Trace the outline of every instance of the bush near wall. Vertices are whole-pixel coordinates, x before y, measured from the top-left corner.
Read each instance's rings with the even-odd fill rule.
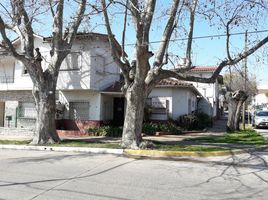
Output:
[[[185,115],[179,117],[177,121],[178,125],[187,130],[200,130],[205,128],[213,126],[212,125],[212,120],[210,116],[205,113],[201,112],[197,112],[199,113],[193,113]]]
[[[122,135],[123,130],[122,127],[103,126],[101,127],[93,127],[88,129],[87,132],[90,134],[88,135],[95,136],[99,136],[116,137],[121,137]]]
[[[182,132],[181,128],[176,125],[175,123],[171,122],[164,123],[162,122],[148,122],[143,124],[142,132],[146,134],[147,135],[155,135],[156,132],[167,132],[175,134],[181,134]]]
[[[149,122],[143,124],[142,132],[147,135],[155,135],[156,132],[169,132],[175,134],[180,134],[182,133],[181,128],[176,125],[175,123],[171,122],[164,123],[156,122]],[[99,136],[116,137],[120,137],[122,136],[123,128],[121,127],[106,126],[103,126],[99,127],[92,127],[87,129],[87,133],[92,136]]]

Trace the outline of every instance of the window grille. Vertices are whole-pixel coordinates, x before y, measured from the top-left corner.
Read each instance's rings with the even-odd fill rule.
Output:
[[[34,103],[26,102],[20,102],[19,104],[18,115],[19,117],[24,118],[36,118],[37,116],[37,112],[35,106],[35,104]]]
[[[90,107],[89,102],[70,102],[69,108],[70,114],[70,119],[77,120],[89,120],[89,111]]]

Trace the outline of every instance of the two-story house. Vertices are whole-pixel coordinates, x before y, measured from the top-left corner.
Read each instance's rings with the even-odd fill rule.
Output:
[[[76,36],[71,52],[62,63],[58,79],[57,88],[58,127],[64,129],[69,127],[65,126],[77,126],[72,122],[76,120],[81,121],[86,124],[100,124],[102,120],[112,120],[113,114],[110,108],[113,107],[113,97],[101,93],[102,89],[106,88],[115,82],[119,80],[120,74],[119,69],[112,58],[108,41],[107,35],[96,33],[81,33]],[[0,126],[11,127],[17,127],[21,128],[26,127],[34,127],[36,113],[35,106],[31,91],[33,86],[32,82],[23,64],[8,54],[2,54],[0,57]],[[50,60],[49,54],[51,42],[51,38],[47,38],[35,35],[35,47],[38,47],[43,57],[42,66],[45,70]],[[19,49],[20,47],[20,40],[18,39],[12,42]]]
[[[87,126],[98,126],[104,122],[114,121],[115,125],[122,125],[124,120],[124,116],[126,105],[123,93],[121,91],[120,72],[119,68],[112,58],[107,35],[96,33],[82,33],[77,35],[70,53],[63,62],[59,74],[57,85],[57,129],[64,130],[77,130],[84,131]],[[35,122],[36,111],[33,97],[31,92],[33,85],[28,73],[22,63],[16,60],[10,55],[2,53],[0,57],[0,126],[5,127],[34,128]],[[168,120],[169,118],[176,119],[180,116],[191,113],[197,109],[198,99],[205,90],[200,88],[200,84],[182,82],[174,79],[164,79],[152,91],[148,98],[147,102],[153,109],[151,120]],[[50,60],[49,52],[51,48],[51,38],[35,35],[35,47],[39,48],[43,58],[42,65],[43,69],[46,69]],[[18,39],[12,42],[19,49],[20,47],[20,40]],[[206,86],[207,90],[203,95],[208,98],[210,88]],[[120,47],[118,43],[118,51],[120,51]],[[210,101],[214,102],[214,98]]]

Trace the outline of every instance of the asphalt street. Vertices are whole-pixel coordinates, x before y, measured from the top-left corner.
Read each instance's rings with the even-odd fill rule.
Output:
[[[28,151],[8,150],[0,150],[0,199],[11,200],[57,200],[62,199],[67,200],[94,199],[113,199],[117,200],[148,199],[156,200],[157,199],[192,199],[229,199],[267,199],[268,193],[268,167],[266,164],[268,157],[266,150],[249,154],[195,159],[165,160],[157,160],[133,158],[120,157],[113,155],[61,152]]]

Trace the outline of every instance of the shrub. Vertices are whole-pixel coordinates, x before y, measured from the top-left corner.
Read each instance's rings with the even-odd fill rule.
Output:
[[[142,132],[146,134],[147,135],[154,135],[157,130],[158,132],[158,125],[155,123],[150,122],[148,123],[144,123],[142,128]]]
[[[179,117],[178,122],[178,124],[182,127],[187,130],[202,129],[206,128],[207,127],[211,127],[212,123],[212,120],[210,116],[205,113],[201,112],[197,112],[199,113],[195,113],[184,115]]]
[[[202,112],[200,112],[196,114],[198,122],[198,127],[196,128],[203,129],[207,127],[211,127],[212,125],[212,121],[211,117],[207,114]]]
[[[181,128],[179,127],[174,123],[170,122],[165,123],[155,122],[152,122],[148,123],[144,123],[143,125],[142,132],[148,135],[154,135],[156,131],[170,132],[176,134],[181,134]]]
[[[179,117],[178,122],[178,124],[182,127],[187,130],[191,130],[196,129],[198,121],[197,116],[194,114],[186,114],[188,115],[183,115]]]
[[[94,127],[87,129],[88,133],[93,134],[95,136],[99,136],[116,137],[121,137],[122,135],[122,127],[103,126],[101,127]]]

